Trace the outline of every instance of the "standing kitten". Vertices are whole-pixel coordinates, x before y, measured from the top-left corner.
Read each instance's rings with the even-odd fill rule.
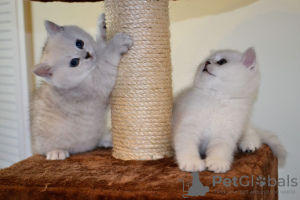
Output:
[[[32,145],[33,153],[37,153],[45,155],[48,160],[62,160],[68,157],[70,153],[78,153],[91,150],[97,146],[112,147],[111,134],[106,129],[106,119],[109,103],[109,98],[115,82],[117,74],[117,68],[122,54],[127,52],[132,44],[132,38],[127,34],[121,33],[117,34],[108,42],[105,41],[105,30],[104,15],[100,15],[98,23],[98,33],[96,41],[86,32],[76,26],[59,26],[49,21],[45,21],[45,26],[48,32],[48,36],[47,40],[40,63],[35,67],[34,72],[37,75],[44,78],[45,81],[41,86],[32,103],[31,112],[31,123]]]
[[[255,52],[251,47],[243,53],[228,50],[226,51],[219,51],[210,56],[205,62],[200,65],[196,73],[193,86],[182,92],[176,100],[174,107],[173,125],[174,137],[174,147],[179,168],[184,171],[202,171],[206,169],[219,173],[223,173],[229,170],[232,162],[237,142],[241,139],[240,147],[245,151],[252,151],[260,147],[262,138],[265,143],[269,144],[277,156],[284,157],[286,152],[277,138],[267,133],[259,135],[256,131],[253,127],[249,125],[249,118],[252,107],[255,101],[260,80],[260,75]],[[206,154],[206,159],[202,160],[200,155]]]

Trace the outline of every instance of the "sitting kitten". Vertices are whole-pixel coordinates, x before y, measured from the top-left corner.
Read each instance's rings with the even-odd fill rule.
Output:
[[[98,32],[96,41],[87,33],[77,26],[59,26],[49,21],[45,21],[45,26],[48,32],[48,36],[47,40],[40,63],[35,67],[34,72],[37,75],[44,78],[45,81],[41,86],[32,103],[31,112],[31,123],[32,145],[33,153],[37,153],[45,155],[48,160],[62,160],[70,156],[69,154],[78,153],[91,150],[97,146],[111,147],[112,145],[110,132],[106,130],[106,117],[109,105],[109,100],[111,92],[114,86],[117,74],[117,68],[122,54],[127,52],[132,44],[132,39],[128,34],[122,33],[117,34],[109,41],[105,41],[106,34],[105,29],[104,15],[100,15],[98,22]]]
[[[223,173],[229,170],[232,162],[237,143],[241,139],[240,146],[243,151],[253,151],[261,146],[261,141],[269,144],[275,154],[281,158],[285,157],[286,152],[276,137],[264,131],[258,131],[249,124],[249,116],[256,98],[260,80],[260,75],[255,52],[251,47],[243,53],[228,50],[226,51],[219,51],[210,56],[205,62],[200,65],[196,73],[193,86],[182,92],[175,101],[173,116],[174,146],[177,161],[181,170],[191,172],[209,170],[218,173]],[[202,160],[200,156],[206,154],[206,159]]]

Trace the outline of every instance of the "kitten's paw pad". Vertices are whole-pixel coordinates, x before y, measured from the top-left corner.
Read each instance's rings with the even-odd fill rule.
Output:
[[[262,143],[260,138],[256,137],[245,137],[244,139],[243,137],[239,144],[239,148],[244,152],[253,152],[261,147]]]
[[[218,157],[208,157],[207,159],[206,157],[205,163],[206,161],[206,165],[209,171],[212,171],[216,173],[223,173],[227,172],[230,168],[231,164],[231,162],[225,159]]]
[[[55,150],[48,152],[46,156],[46,159],[49,160],[63,160],[69,157],[70,156],[68,151],[62,150]]]
[[[206,166],[204,161],[199,158],[188,158],[190,159],[185,159],[185,160],[179,163],[179,166],[180,170],[190,172],[204,171],[206,170]]]
[[[103,13],[99,15],[98,20],[98,27],[100,31],[101,37],[105,39],[106,37],[106,27],[105,14]]]
[[[125,53],[132,47],[133,43],[133,39],[129,34],[125,33],[119,33],[115,35],[114,39],[114,43],[115,47],[120,53],[120,54],[124,54]]]

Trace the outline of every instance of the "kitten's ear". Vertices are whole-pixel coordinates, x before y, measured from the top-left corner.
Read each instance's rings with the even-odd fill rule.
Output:
[[[253,47],[248,48],[245,52],[244,52],[242,57],[242,61],[245,66],[250,67],[250,69],[253,69],[255,67],[256,61],[256,55],[255,51]]]
[[[48,77],[52,76],[52,72],[50,71],[52,71],[50,66],[44,63],[40,63],[36,65],[34,71],[33,69],[33,73],[37,75],[37,76],[44,77]]]
[[[58,33],[62,31],[63,29],[62,27],[50,21],[47,20],[44,22],[45,26],[45,27],[47,31],[49,36],[53,36]]]

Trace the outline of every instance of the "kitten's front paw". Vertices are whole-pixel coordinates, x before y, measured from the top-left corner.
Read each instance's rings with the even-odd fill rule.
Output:
[[[49,160],[63,160],[69,157],[70,156],[68,151],[62,150],[55,150],[48,152],[46,156],[46,159]]]
[[[179,166],[180,170],[189,172],[193,172],[202,171],[206,170],[206,166],[204,161],[200,158],[196,157],[189,157],[191,158],[186,158],[183,160],[179,162]]]
[[[260,138],[256,136],[252,135],[249,135],[244,137],[240,140],[239,144],[239,148],[244,152],[253,152],[261,147],[262,143]]]
[[[133,40],[131,36],[129,34],[125,33],[119,33],[115,35],[113,39],[113,43],[115,50],[119,51],[120,54],[123,54],[127,52],[133,44]]]
[[[206,163],[206,165],[209,171],[212,171],[216,173],[223,173],[227,172],[230,168],[231,164],[231,162],[223,158],[217,157],[207,157],[205,161]]]
[[[98,20],[98,26],[100,37],[103,37],[101,38],[106,39],[106,29],[105,14],[103,13],[99,15]]]

